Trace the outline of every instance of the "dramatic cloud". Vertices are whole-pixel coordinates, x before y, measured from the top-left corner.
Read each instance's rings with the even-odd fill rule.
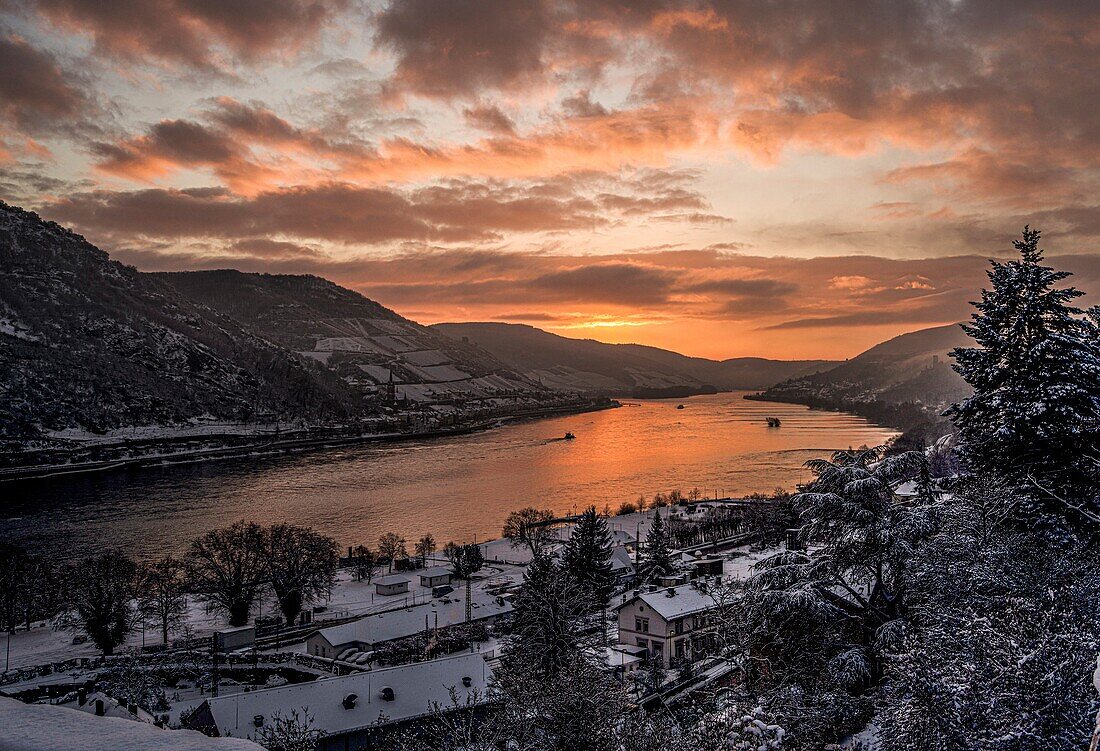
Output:
[[[506,233],[539,233],[586,229],[609,224],[617,218],[657,206],[665,210],[692,209],[705,202],[681,184],[691,175],[672,175],[649,186],[647,178],[655,173],[647,171],[623,180],[596,173],[566,175],[553,181],[523,182],[453,180],[411,190],[332,183],[264,190],[245,197],[223,188],[183,189],[151,189],[126,192],[96,191],[77,194],[49,204],[48,211],[91,235],[113,243],[135,239],[283,237],[348,244],[373,245],[400,241],[455,242],[498,240]],[[209,140],[204,132],[166,123],[153,149],[201,163],[221,153],[219,142]],[[130,170],[129,153],[108,154],[103,169]],[[147,159],[140,162],[142,170],[156,163]],[[609,187],[623,192],[606,192]]]
[[[503,135],[515,135],[515,125],[511,118],[497,106],[481,104],[474,107],[464,109],[463,114],[468,124],[475,128]]]
[[[534,81],[535,75],[542,72],[542,47],[551,32],[550,4],[541,0],[517,3],[510,0],[402,0],[393,3],[379,15],[377,31],[379,42],[396,53],[398,57],[394,83],[395,89],[434,97],[451,98],[459,94],[475,93],[485,88],[509,88]]]
[[[206,0],[37,0],[37,7],[48,20],[60,28],[91,36],[99,53],[137,62],[151,58],[205,70],[229,71],[231,62],[222,52],[250,63],[265,57],[292,54],[316,38],[325,24],[338,12],[348,8],[348,0],[245,0],[241,2],[218,2]]]
[[[33,47],[25,40],[16,36],[0,36],[0,102],[0,118],[29,136],[75,129],[89,111],[90,106],[81,84],[71,73],[66,72],[53,54]]]

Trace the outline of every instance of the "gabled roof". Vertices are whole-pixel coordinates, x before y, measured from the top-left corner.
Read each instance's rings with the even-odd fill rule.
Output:
[[[423,569],[418,572],[419,576],[424,577],[433,578],[445,575],[453,575],[452,569],[444,566],[437,566]]]
[[[87,696],[85,704],[81,705],[75,702],[63,705],[74,710],[95,714],[96,710],[96,701],[103,702],[104,716],[143,722],[152,723],[155,719],[150,713],[136,706],[136,711],[132,713],[126,705],[102,692],[93,692]]]
[[[449,602],[435,600],[406,608],[368,615],[355,621],[319,630],[319,634],[334,647],[355,643],[364,644],[377,644],[414,635],[430,628],[452,626],[465,621],[465,605],[462,599],[453,599]],[[513,606],[507,601],[500,605],[495,598],[478,592],[473,600],[472,619],[477,620],[493,617],[511,611]]]
[[[611,565],[612,572],[621,570],[634,571],[634,565],[629,553],[624,546],[619,545],[612,548]]]
[[[388,586],[403,583],[409,584],[412,578],[406,574],[393,574],[381,577],[377,577],[372,582],[377,585]]]
[[[484,702],[493,670],[480,654],[462,654],[440,659],[243,693],[206,699],[221,736],[254,738],[258,730],[254,722],[256,715],[262,715],[264,724],[269,726],[276,711],[284,716],[307,707],[315,726],[330,735],[349,732],[375,725],[401,722],[429,714],[436,703],[445,708],[451,705],[451,690],[462,707],[469,701]],[[392,690],[392,700],[383,699],[383,688]],[[345,709],[345,702],[351,695],[355,696],[350,709]],[[464,686],[464,679],[469,679],[470,685]]]
[[[694,584],[690,583],[673,587],[661,588],[654,592],[643,592],[627,600],[616,608],[619,609],[633,603],[640,601],[666,620],[670,620],[716,608],[717,604],[712,595],[706,591],[700,589]]]

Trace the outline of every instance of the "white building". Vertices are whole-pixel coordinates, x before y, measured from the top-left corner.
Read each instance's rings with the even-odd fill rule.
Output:
[[[452,576],[452,572],[450,568],[440,566],[423,569],[419,573],[421,587],[432,587],[450,584]]]
[[[388,595],[405,594],[409,592],[410,577],[407,575],[390,575],[382,577],[376,578],[374,582],[377,594],[382,595]]]
[[[488,703],[488,690],[493,670],[480,654],[463,654],[429,661],[207,699],[197,705],[184,721],[185,726],[223,737],[256,739],[263,728],[271,724],[276,714],[286,717],[307,708],[314,726],[327,734],[319,747],[320,751],[358,751],[385,747],[383,738],[385,731],[408,725],[429,715],[437,705],[444,710],[454,706],[453,698],[459,707],[478,706]]]
[[[703,580],[696,580],[687,584],[641,592],[632,596],[618,606],[619,644],[647,648],[651,659],[660,659],[666,668],[679,659],[696,660],[713,650],[714,642],[712,614],[720,605]]]

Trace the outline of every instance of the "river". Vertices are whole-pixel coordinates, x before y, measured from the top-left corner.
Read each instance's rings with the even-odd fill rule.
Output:
[[[362,543],[374,546],[381,532],[396,531],[411,542],[430,531],[440,543],[497,537],[508,511],[530,504],[566,513],[593,503],[599,508],[674,489],[702,488],[709,496],[789,489],[808,477],[802,463],[837,449],[884,443],[896,433],[853,415],[810,410],[804,406],[750,401],[737,392],[689,398],[679,410],[675,401],[636,401],[617,409],[519,423],[463,436],[309,451],[294,455],[255,457],[161,467],[145,467],[0,484],[0,538],[18,541],[30,549],[68,559],[116,547],[140,558],[183,551],[191,539],[208,530],[240,520],[297,523],[330,534],[343,546]],[[780,417],[781,428],[767,428],[766,416]],[[562,440],[567,431],[577,439]]]

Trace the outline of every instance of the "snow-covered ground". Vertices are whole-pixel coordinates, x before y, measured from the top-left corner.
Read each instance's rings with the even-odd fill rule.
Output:
[[[193,424],[176,426],[150,425],[130,426],[99,433],[95,433],[79,428],[71,428],[46,432],[50,438],[75,442],[87,445],[110,444],[127,441],[197,438],[212,436],[273,436],[308,427],[304,422],[260,423],[238,423],[196,420]]]
[[[90,713],[53,705],[25,704],[16,700],[0,697],[0,749],[7,751],[145,751],[263,751],[259,745],[243,739],[211,738],[195,731],[162,729],[144,722],[112,717],[98,717]]]
[[[408,594],[378,595],[374,584],[356,581],[353,571],[341,570],[331,596],[319,604],[327,609],[317,615],[317,622],[354,615],[362,615],[419,604],[431,599],[432,588],[420,586],[419,571],[395,572],[396,576],[407,578],[410,583]],[[0,668],[15,669],[63,661],[74,658],[95,656],[100,653],[92,643],[73,644],[73,632],[55,630],[48,623],[37,623],[30,631],[19,631],[13,635],[4,634],[0,647]],[[485,566],[474,580],[475,593],[522,581],[523,567],[496,563]],[[185,623],[194,636],[210,635],[215,630],[227,627],[229,623],[219,614],[207,613],[204,604],[193,598],[189,600]],[[160,643],[160,634],[155,624],[150,623],[129,636],[123,648],[140,648],[142,644],[151,645]],[[254,616],[277,613],[277,605],[269,595],[262,599],[254,611]],[[388,574],[385,566],[375,570],[375,577]],[[452,598],[461,596],[461,583],[457,583]],[[442,558],[428,563],[442,564]],[[178,638],[182,632],[177,631],[172,638]],[[295,651],[292,647],[280,651]]]

